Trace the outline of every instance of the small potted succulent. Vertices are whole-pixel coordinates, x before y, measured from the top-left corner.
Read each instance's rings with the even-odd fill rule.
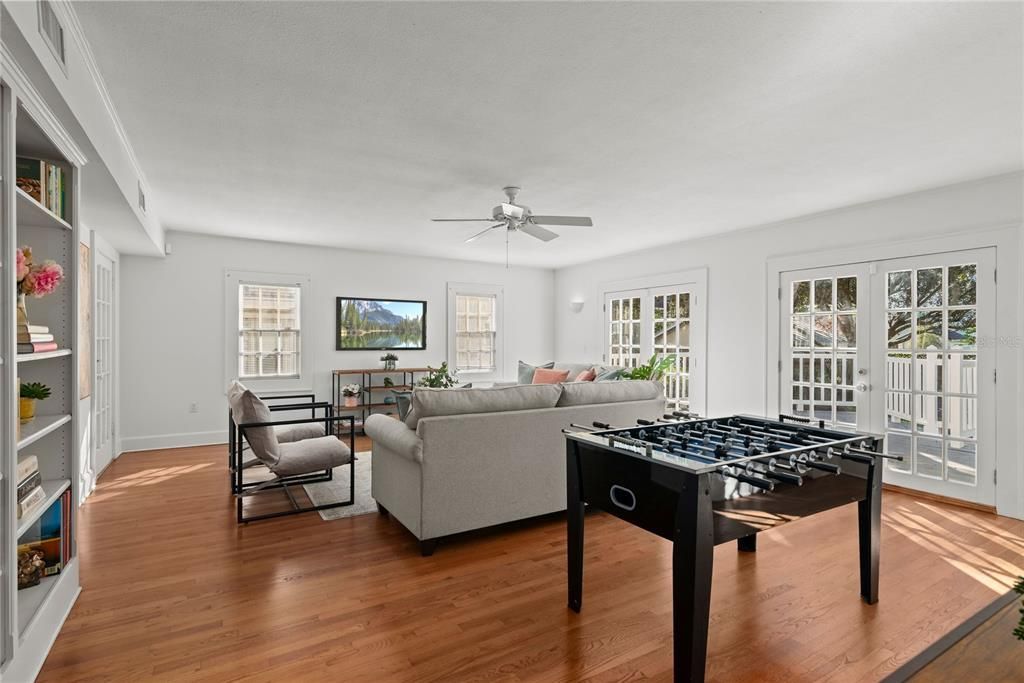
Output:
[[[342,385],[341,390],[344,400],[344,407],[357,407],[359,402],[359,396],[361,392],[361,385],[354,383]]]
[[[384,378],[383,382],[383,386],[386,388],[393,388],[394,386],[394,380],[389,376]]]
[[[35,418],[35,402],[38,400],[46,400],[51,394],[51,390],[47,385],[36,382],[22,383],[20,387],[19,415],[21,424],[28,422]]]
[[[383,366],[385,370],[395,370],[397,366],[398,356],[392,352],[388,352],[379,359],[383,362]]]

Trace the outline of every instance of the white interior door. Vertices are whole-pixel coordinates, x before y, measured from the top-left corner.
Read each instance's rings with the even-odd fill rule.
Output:
[[[877,353],[885,358],[872,382],[880,388],[875,406],[876,421],[885,431],[888,452],[904,454],[904,462],[889,461],[883,479],[888,483],[982,504],[993,504],[995,492],[995,349],[984,341],[995,339],[995,249],[983,249],[884,261],[879,263],[872,286],[872,299],[879,304],[872,317],[881,333],[875,336]]]
[[[94,311],[95,346],[95,374],[92,401],[94,420],[93,438],[94,448],[94,471],[97,477],[110,464],[114,455],[114,346],[114,265],[112,260],[96,249],[94,253],[95,264]]]
[[[655,353],[660,357],[671,356],[673,361],[662,379],[669,410],[686,410],[703,411],[703,368],[704,342],[703,325],[704,318],[703,299],[696,284],[682,284],[607,293],[605,303],[607,339],[607,352],[605,356],[611,365],[630,368],[646,363]]]
[[[867,313],[870,269],[862,263],[847,266],[813,269],[783,273],[780,285],[782,319],[780,346],[780,412],[822,421],[840,429],[868,431],[871,427],[869,371],[870,365],[870,317]]]

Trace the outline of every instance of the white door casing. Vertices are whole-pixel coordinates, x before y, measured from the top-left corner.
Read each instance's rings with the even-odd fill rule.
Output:
[[[94,249],[95,272],[94,295],[94,373],[92,404],[93,416],[93,452],[94,462],[93,471],[97,478],[115,457],[115,403],[114,398],[116,382],[115,369],[115,298],[114,294],[115,262],[100,250]]]

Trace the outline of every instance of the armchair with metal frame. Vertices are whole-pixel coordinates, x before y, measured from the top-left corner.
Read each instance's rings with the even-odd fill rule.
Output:
[[[279,443],[288,443],[307,438],[316,438],[331,433],[328,425],[318,421],[299,425],[274,427],[275,435]],[[327,405],[326,402],[317,402],[314,393],[293,393],[295,394],[259,395],[260,399],[265,402],[281,400],[298,401],[308,399],[308,403],[299,403],[292,405],[276,404],[267,406],[272,412],[311,409],[311,417],[316,417],[316,408]],[[250,449],[249,444],[239,435],[234,422],[232,409],[229,404],[229,447],[228,462],[231,494],[237,493],[235,458],[236,441],[240,441],[242,452]],[[242,469],[246,469],[262,463],[256,458],[242,461]]]
[[[325,402],[266,406],[267,413],[311,409],[311,417],[282,420],[255,420],[236,422],[236,410],[230,412],[230,447],[232,478],[232,491],[236,499],[236,515],[238,523],[244,523],[299,513],[324,510],[353,505],[355,493],[354,415],[333,415],[332,406]],[[346,501],[301,507],[289,487],[333,480],[333,467],[349,465],[349,495]],[[272,490],[283,490],[293,509],[257,515],[245,516],[244,499]],[[326,435],[292,442],[277,442],[273,435],[281,428],[322,423]],[[246,482],[244,473],[257,465],[262,465],[270,471],[272,478]],[[348,420],[349,440],[348,446],[335,436],[333,425]],[[251,461],[244,461],[244,451],[249,449],[256,458]],[[248,438],[258,430],[263,430],[259,438]],[[273,441],[272,449],[267,447],[267,437]],[[322,416],[315,414],[320,410],[324,411]]]

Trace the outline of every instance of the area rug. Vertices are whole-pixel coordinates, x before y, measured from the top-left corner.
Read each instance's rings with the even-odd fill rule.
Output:
[[[376,504],[371,495],[371,452],[356,453],[355,475],[356,479],[355,492],[355,501],[353,505],[319,511],[321,518],[328,521],[367,514],[376,511]],[[305,485],[304,488],[313,504],[318,505],[347,500],[349,495],[349,464],[334,468],[333,480]]]

